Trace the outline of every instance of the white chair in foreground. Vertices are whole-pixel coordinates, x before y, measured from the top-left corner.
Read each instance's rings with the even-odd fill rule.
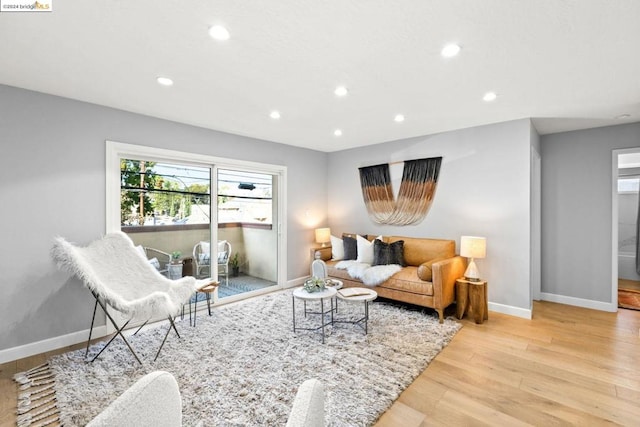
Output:
[[[321,382],[316,379],[309,379],[302,383],[298,390],[287,422],[285,427],[321,427],[325,426],[325,397],[324,388]]]
[[[171,322],[155,357],[157,359],[171,329],[180,337],[174,323],[174,318],[181,310],[183,304],[187,303],[196,290],[208,285],[211,281],[205,280],[199,281],[192,277],[187,277],[177,280],[171,280],[161,275],[135,247],[130,238],[122,232],[108,234],[85,247],[80,247],[70,243],[62,238],[57,238],[52,250],[52,255],[59,268],[64,269],[74,274],[83,281],[96,299],[85,356],[88,352],[97,306],[100,305],[117,332],[92,360],[97,358],[117,336],[121,337],[138,362],[142,363],[122,332],[122,331],[135,316],[144,316],[148,319],[155,315],[165,317]],[[129,318],[124,325],[119,326],[108,311],[107,305]]]
[[[178,385],[173,375],[164,371],[156,371],[143,376],[89,423],[87,427],[133,426],[148,427],[176,427],[182,424],[182,403]],[[285,427],[325,427],[325,396],[323,384],[315,378],[306,381],[299,387],[287,422]],[[204,420],[199,425],[209,424]]]
[[[142,427],[177,427],[182,425],[182,404],[178,384],[172,374],[164,371],[156,371],[148,374],[140,379],[115,400],[102,412],[86,425],[90,427],[133,426]]]

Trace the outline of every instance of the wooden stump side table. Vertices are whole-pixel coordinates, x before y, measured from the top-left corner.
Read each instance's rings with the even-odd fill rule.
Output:
[[[456,315],[458,319],[462,319],[467,312],[471,309],[475,323],[480,324],[485,320],[488,320],[488,305],[487,290],[488,286],[487,281],[472,281],[461,278],[456,280]]]

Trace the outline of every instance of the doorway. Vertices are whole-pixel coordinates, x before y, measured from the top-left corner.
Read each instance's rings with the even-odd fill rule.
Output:
[[[640,149],[614,150],[614,168],[615,174],[614,179],[613,198],[614,214],[613,218],[614,224],[613,267],[614,275],[613,279],[614,299],[621,308],[640,310],[640,275],[637,268],[638,236],[638,224],[640,204]]]

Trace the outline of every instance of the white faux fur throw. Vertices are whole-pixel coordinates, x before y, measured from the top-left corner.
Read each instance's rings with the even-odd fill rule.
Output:
[[[175,316],[181,309],[183,304],[187,303],[195,291],[211,281],[208,280],[197,280],[193,277],[185,277],[178,280],[171,280],[160,274],[135,247],[132,241],[125,233],[118,232],[108,234],[84,247],[77,246],[60,237],[56,239],[52,251],[52,255],[59,268],[66,270],[80,278],[88,288],[114,309],[129,315],[149,315]]]
[[[370,264],[362,263],[352,260],[344,260],[337,263],[335,267],[339,269],[347,270],[348,274],[353,278],[361,280],[365,285],[374,286],[384,282],[403,268],[397,264],[371,266]]]

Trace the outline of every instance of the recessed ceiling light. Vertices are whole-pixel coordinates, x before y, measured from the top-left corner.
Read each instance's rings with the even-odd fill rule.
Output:
[[[493,101],[497,98],[497,94],[494,92],[488,92],[483,96],[483,100],[486,102],[490,102]]]
[[[405,119],[404,115],[400,114],[398,114],[394,117],[394,121],[397,122],[403,122]]]
[[[337,137],[342,136],[342,131],[340,129],[336,129],[334,132],[334,135]]]
[[[158,84],[165,86],[172,86],[173,84],[173,80],[167,77],[157,77],[157,80]]]
[[[622,114],[617,116],[614,118],[619,120],[622,119],[626,119],[631,117],[630,114]]]
[[[223,41],[227,40],[230,38],[230,34],[228,30],[224,27],[220,25],[215,25],[209,28],[209,35],[216,40]]]
[[[459,52],[460,52],[461,48],[459,45],[455,44],[447,44],[441,51],[441,55],[444,57],[448,58],[456,56]]]
[[[270,117],[275,120],[280,119],[281,115],[279,111],[275,111],[275,110],[270,113]]]
[[[342,97],[347,95],[348,94],[348,90],[346,87],[342,86],[338,86],[335,90],[334,92],[336,96]]]

